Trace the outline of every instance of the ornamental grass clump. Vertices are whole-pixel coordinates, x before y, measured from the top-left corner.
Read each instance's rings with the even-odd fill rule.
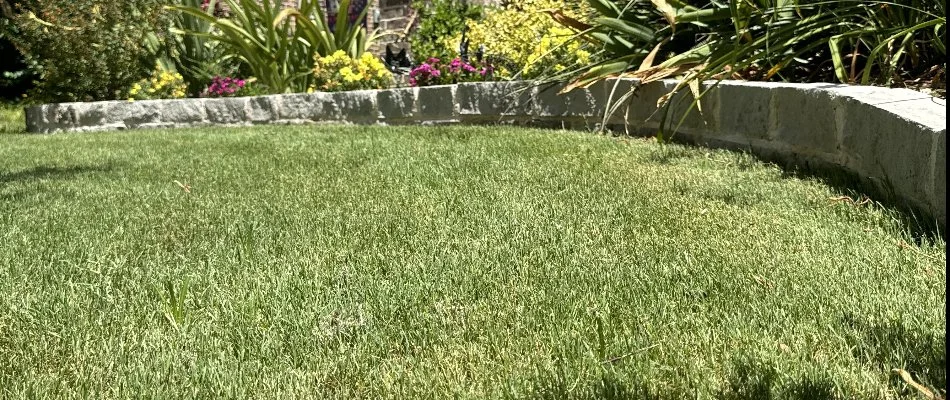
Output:
[[[309,90],[327,91],[329,92],[336,91],[382,89],[392,86],[393,80],[392,74],[378,58],[370,53],[364,53],[357,59],[351,58],[344,50],[339,50],[328,56],[323,57],[315,56],[315,64],[313,72],[314,78],[314,85]]]
[[[428,86],[469,82],[474,82],[487,81],[493,79],[494,68],[490,63],[484,62],[477,62],[474,64],[456,58],[447,64],[443,63],[439,58],[429,58],[426,62],[415,68],[409,73],[409,82],[410,86]]]
[[[187,90],[187,86],[182,75],[176,72],[166,70],[157,65],[150,77],[142,80],[133,84],[128,93],[128,100],[136,100],[182,98],[186,97]]]
[[[257,78],[260,86],[271,93],[303,92],[316,86],[312,72],[314,58],[328,55],[341,50],[351,57],[360,57],[376,38],[375,32],[368,32],[361,22],[366,18],[367,7],[352,21],[347,13],[351,0],[340,0],[334,27],[328,25],[328,17],[317,0],[296,0],[296,7],[284,7],[285,2],[269,0],[224,0],[230,17],[217,17],[201,7],[172,5],[166,9],[196,18],[202,22],[202,27],[210,24],[210,31],[192,28],[182,29],[176,33],[207,40],[223,46],[226,51],[240,61],[241,68]]]

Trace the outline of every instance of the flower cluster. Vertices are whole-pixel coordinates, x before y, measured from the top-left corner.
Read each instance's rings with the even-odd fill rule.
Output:
[[[157,65],[150,77],[133,84],[128,93],[129,101],[136,100],[156,99],[169,98],[185,98],[187,86],[181,74],[168,71]]]
[[[490,80],[493,76],[494,70],[493,66],[488,63],[477,63],[474,65],[456,58],[447,64],[442,63],[440,59],[436,58],[429,58],[426,62],[413,69],[409,75],[409,84],[412,86],[428,86],[444,84],[450,84],[466,82],[473,82]]]
[[[209,86],[202,94],[203,97],[225,97],[238,96],[244,94],[248,81],[243,79],[228,77],[215,76]]]
[[[319,56],[315,57],[314,84],[311,90],[330,91],[338,91],[387,88],[391,86],[393,77],[391,73],[379,58],[369,53],[365,53],[357,59],[351,58],[346,52],[339,50],[332,54],[324,57]]]
[[[541,39],[527,58],[522,73],[525,78],[534,78],[550,72],[559,73],[569,68],[587,65],[591,64],[591,53],[582,47],[582,42],[578,40],[572,40],[573,32],[569,29],[562,27],[551,27],[544,34]]]
[[[586,1],[550,0],[509,0],[502,6],[487,10],[484,18],[468,22],[467,38],[472,49],[484,44],[493,59],[498,77],[509,78],[521,73],[520,78],[530,79],[554,72],[558,72],[595,62],[584,41],[571,40],[574,33],[563,27],[543,11],[555,9],[559,10],[569,17],[586,23],[594,11]],[[462,37],[460,33],[454,37],[446,39],[449,48],[458,48]]]

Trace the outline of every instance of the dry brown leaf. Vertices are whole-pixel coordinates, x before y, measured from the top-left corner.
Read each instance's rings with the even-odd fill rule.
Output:
[[[191,186],[187,184],[184,184],[176,180],[172,182],[176,183],[179,187],[181,187],[186,193],[190,193],[191,191]]]
[[[944,400],[936,395],[927,388],[920,384],[915,381],[914,380],[908,371],[901,369],[893,369],[892,372],[898,374],[901,378],[906,383],[918,391],[922,395],[927,399],[936,400]]]
[[[672,6],[668,4],[666,0],[651,0],[651,1],[659,12],[660,12],[671,26],[673,32],[675,33],[676,15],[676,10]]]
[[[651,68],[658,52],[663,44],[667,43],[668,39],[664,39],[664,40],[657,44],[646,57],[645,57],[637,71],[645,70]]]
[[[561,10],[553,9],[543,10],[546,12],[557,22],[562,25],[569,27],[579,32],[585,31],[591,28],[591,26],[583,22],[571,17],[564,14]]]

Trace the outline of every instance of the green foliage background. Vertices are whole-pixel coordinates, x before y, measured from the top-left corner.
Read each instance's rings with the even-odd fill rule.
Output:
[[[155,34],[165,25],[161,11],[162,0],[130,0],[120,1],[98,0],[45,0],[20,4],[7,29],[17,31],[10,39],[28,62],[34,66],[39,78],[30,94],[34,100],[51,102],[107,100],[123,98],[131,84],[147,75],[160,51],[162,38]]]
[[[419,11],[419,24],[410,37],[412,52],[417,62],[422,62],[431,57],[442,58],[452,58],[458,54],[458,48],[452,46],[450,39],[462,33],[467,21],[480,19],[483,14],[483,7],[458,0],[414,0],[411,6]]]

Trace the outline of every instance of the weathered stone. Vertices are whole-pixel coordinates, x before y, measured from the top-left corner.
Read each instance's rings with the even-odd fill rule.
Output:
[[[559,93],[564,89],[565,85],[561,84],[540,87],[535,98],[536,104],[536,116],[541,117],[590,117],[595,115],[594,109],[596,100],[590,89],[586,88],[578,88],[566,93]]]
[[[436,86],[416,88],[416,93],[418,118],[422,120],[454,120],[458,118],[457,102],[455,97],[457,88],[456,85],[445,85],[441,86]]]
[[[324,106],[326,102],[332,104],[332,100],[330,95],[326,93],[312,93],[310,94],[302,93],[296,94],[288,94],[281,97],[280,105],[278,111],[278,119],[282,121],[321,121],[324,117]]]
[[[724,81],[706,95],[716,97],[718,102],[717,130],[720,135],[736,135],[752,139],[769,139],[770,109],[772,98],[772,84],[765,84],[757,82],[731,81]]]
[[[44,109],[50,105],[42,105],[38,106],[34,106],[24,109],[27,132],[44,133],[49,133],[50,125],[46,119],[46,109]]]
[[[240,98],[219,98],[207,99],[203,104],[206,110],[207,117],[209,122],[219,124],[240,124],[246,121],[245,109],[248,105],[249,99],[242,97]]]
[[[204,99],[180,99],[176,100],[168,100],[159,102],[155,105],[160,108],[159,114],[161,123],[169,123],[177,125],[181,124],[190,125],[199,124],[207,120],[207,111],[204,104]]]
[[[111,118],[117,121],[121,121],[124,128],[137,128],[145,124],[158,122],[161,118],[160,109],[156,106],[162,101],[156,100],[150,101],[120,102],[113,103],[110,108],[110,112],[114,116]]]
[[[73,104],[69,103],[57,104],[52,105],[46,109],[46,116],[45,118],[48,124],[59,127],[59,129],[68,130],[76,127],[79,119]]]
[[[245,109],[245,120],[254,124],[272,122],[278,120],[279,99],[280,95],[272,95],[270,96],[253,97],[248,100],[247,106]]]
[[[109,102],[96,102],[87,104],[78,103],[76,107],[81,107],[77,110],[78,126],[92,126],[107,125],[112,122],[113,108]]]
[[[841,150],[853,163],[858,172],[906,199],[912,201],[914,206],[926,208],[931,199],[927,187],[932,178],[932,168],[931,164],[935,133],[932,129],[888,112],[884,112],[873,105],[851,97],[841,97],[835,100],[835,106],[841,114]],[[808,125],[808,118],[798,118],[798,122]],[[792,143],[796,147],[805,145],[797,143]]]
[[[772,89],[772,97],[770,105],[770,138],[786,144],[803,154],[834,154],[837,150],[837,143],[835,107],[829,94],[814,85],[796,85],[779,87]]]
[[[485,83],[464,83],[458,85],[457,96],[459,107],[459,115],[465,119],[474,120],[495,120],[502,116],[528,117],[534,112],[534,98],[536,94],[536,89],[526,82],[487,82]]]
[[[946,128],[936,133],[936,139],[932,161],[933,165],[933,189],[931,197],[931,211],[937,219],[940,224],[946,225],[946,219],[947,215],[946,206],[946,171],[947,167],[946,160]]]
[[[370,90],[363,90],[359,91],[339,92],[332,94],[340,116],[336,120],[358,123],[375,123],[378,116],[376,101],[377,96],[376,91]]]
[[[640,87],[639,80],[629,79],[621,79],[613,78],[592,86],[590,90],[595,99],[597,110],[599,110],[597,117],[603,118],[608,109],[613,109],[607,120],[608,126],[620,125],[629,123],[627,117],[631,107],[636,105],[636,101],[631,100],[635,92]],[[626,130],[626,127],[620,131]]]
[[[378,115],[381,122],[388,123],[396,123],[410,120],[414,117],[415,95],[415,90],[411,88],[401,88],[397,89],[382,90],[378,91],[377,96]]]

